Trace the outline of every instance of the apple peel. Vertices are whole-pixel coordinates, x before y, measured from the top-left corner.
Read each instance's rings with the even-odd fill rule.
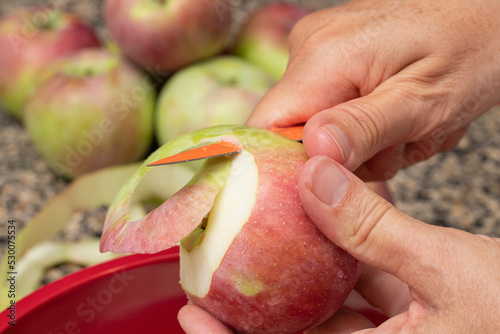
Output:
[[[16,262],[18,266],[19,281],[16,296],[18,300],[38,288],[41,282],[41,276],[40,271],[45,269],[63,256],[61,249],[56,250],[58,244],[50,240],[60,232],[75,213],[82,211],[110,205],[127,180],[131,178],[140,166],[140,162],[123,165],[108,167],[79,177],[71,182],[61,193],[50,199],[34,217],[22,227],[16,238]],[[175,165],[167,170],[161,169],[156,169],[145,177],[135,192],[130,205],[131,210],[137,213],[144,212],[144,205],[153,202],[163,201],[171,196],[181,188],[194,174],[190,168],[182,165]],[[8,295],[9,285],[7,279],[9,275],[9,254],[6,250],[0,260],[0,308],[8,307],[9,300],[2,297]],[[98,256],[86,250],[82,250],[82,257],[77,257],[74,251],[72,256],[65,256],[65,260],[85,265],[92,265],[121,255],[117,254],[102,254]],[[76,245],[65,245],[63,249],[80,250],[94,247],[97,252],[97,242],[83,240]],[[166,178],[171,181],[165,183]],[[41,258],[47,261],[41,262]]]
[[[129,205],[136,188],[140,181],[151,169],[147,165],[164,157],[174,155],[184,151],[224,140],[230,142],[238,147],[242,145],[237,137],[231,136],[226,126],[214,127],[212,132],[201,135],[197,132],[181,136],[165,144],[149,156],[142,165],[122,189],[110,207],[105,221],[100,248],[102,252],[111,251],[119,253],[156,253],[174,246],[195,229],[212,208],[215,199],[221,188],[225,183],[230,167],[230,160],[224,157],[215,158],[206,160],[200,169],[184,187],[157,208],[138,220],[133,219]],[[187,209],[181,212],[177,209],[180,205]],[[155,168],[171,168],[168,166]]]

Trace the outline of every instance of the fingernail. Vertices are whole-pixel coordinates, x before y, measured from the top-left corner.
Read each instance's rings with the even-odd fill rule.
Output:
[[[339,150],[344,162],[347,160],[350,155],[350,147],[349,142],[345,134],[336,126],[333,124],[329,123],[321,126],[321,127],[331,138],[337,146]]]
[[[328,158],[324,157],[318,159],[312,167],[311,167],[307,184],[308,189],[322,202],[330,206],[335,206],[344,195],[349,185],[349,180],[346,176],[333,161]]]

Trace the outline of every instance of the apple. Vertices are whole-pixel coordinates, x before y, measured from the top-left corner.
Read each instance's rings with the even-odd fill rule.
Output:
[[[290,32],[295,23],[311,12],[300,5],[291,3],[275,3],[273,4],[265,5],[251,15],[242,27],[236,39],[233,50],[233,53],[259,66],[263,69],[275,79],[279,80],[285,72],[289,57],[288,38]]]
[[[7,14],[0,19],[0,103],[14,116],[21,118],[24,102],[36,87],[36,79],[38,71],[55,59],[68,55],[85,48],[98,47],[100,43],[93,29],[74,15],[47,7],[36,7],[17,10]]]
[[[105,49],[85,49],[54,62],[40,75],[43,81],[27,102],[25,108],[25,122],[27,130],[36,148],[58,173],[67,178],[72,178],[103,167],[130,162],[143,158],[151,144],[153,135],[152,121],[156,96],[154,86],[149,77],[122,57]]]
[[[312,223],[301,206],[297,190],[297,179],[301,168],[307,157],[302,144],[270,131],[242,126],[215,126],[178,137],[161,147],[148,158],[145,163],[120,191],[108,211],[101,240],[101,251],[132,253],[156,253],[180,243],[180,283],[190,300],[205,309],[231,327],[245,333],[293,333],[302,331],[319,324],[335,313],[349,294],[358,279],[362,266],[357,260],[328,240]],[[130,217],[129,204],[135,188],[147,171],[146,164],[191,148],[225,140],[242,149],[238,154],[208,159],[187,185],[158,207],[143,217]]]
[[[174,1],[160,0],[107,0],[105,4],[105,13],[106,25],[115,41],[125,54],[149,71],[154,72],[166,73],[176,70],[193,62],[213,56],[219,53],[226,45],[232,23],[231,11],[225,7],[223,11],[220,7],[221,0],[178,0]]]
[[[155,134],[159,143],[163,144],[178,136],[198,129],[221,124],[244,124],[259,101],[276,82],[259,68],[235,56],[221,56],[193,64],[176,72],[166,83],[160,92],[155,117]]]

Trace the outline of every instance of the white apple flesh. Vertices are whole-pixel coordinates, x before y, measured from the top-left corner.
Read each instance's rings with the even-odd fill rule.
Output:
[[[175,139],[162,147],[145,162],[151,162],[165,154],[170,154],[187,149],[186,145],[196,146],[224,139],[240,145],[241,153],[227,157],[219,157],[206,162],[200,173],[205,169],[205,178],[188,183],[187,189],[193,189],[193,184],[200,184],[198,191],[203,192],[208,185],[218,189],[215,197],[212,191],[193,199],[193,194],[174,196],[154,211],[166,212],[165,206],[172,212],[162,220],[160,215],[151,213],[138,222],[131,222],[127,212],[127,202],[145,169],[138,170],[138,177],[125,186],[106,219],[101,245],[101,251],[130,252],[155,252],[167,248],[180,241],[180,268],[181,285],[192,302],[204,308],[229,326],[245,333],[296,333],[312,327],[324,321],[336,312],[351,291],[360,274],[361,266],[355,259],[332,243],[315,227],[302,208],[297,191],[297,176],[307,157],[301,144],[269,131],[239,126],[220,126],[201,130]],[[183,230],[183,237],[176,233],[176,238],[166,237],[167,230]]]

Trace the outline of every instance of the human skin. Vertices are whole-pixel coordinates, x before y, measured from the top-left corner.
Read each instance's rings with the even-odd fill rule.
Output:
[[[248,121],[248,125],[268,128],[306,123],[303,139],[308,156],[325,155],[339,162],[365,180],[379,180],[391,178],[399,169],[426,159],[437,152],[453,148],[465,132],[468,125],[500,100],[500,63],[497,56],[500,50],[499,21],[500,2],[483,0],[460,2],[445,0],[376,1],[360,0],[316,12],[307,16],[296,24],[290,35],[290,61],[283,79],[266,95]]]
[[[367,332],[412,333],[494,333],[500,331],[500,300],[498,293],[500,285],[500,240],[481,235],[474,235],[464,231],[425,224],[404,214],[372,191],[359,179],[338,163],[324,156],[309,159],[302,171],[299,186],[300,198],[308,215],[328,238],[367,265],[356,289],[369,303],[381,309],[390,319],[378,328]],[[309,333],[348,333],[370,327],[359,314],[345,312],[338,314]]]
[[[400,169],[426,159],[435,153],[455,147],[470,123],[500,101],[500,64],[494,57],[500,51],[499,22],[500,2],[483,0],[460,2],[445,0],[371,1],[361,0],[313,13],[297,23],[290,36],[290,61],[284,77],[261,101],[247,124],[259,127],[285,126],[306,123],[303,139],[310,160],[304,165],[299,182],[299,192],[303,206],[314,222],[331,240],[367,265],[356,289],[369,303],[382,309],[390,319],[377,329],[365,318],[354,312],[343,310],[328,321],[307,333],[355,333],[379,332],[444,333],[499,332],[500,302],[498,291],[500,284],[500,243],[499,239],[426,224],[407,216],[370,190],[362,181],[389,179]],[[210,315],[193,305],[188,305],[179,312],[179,321],[187,333],[231,333]]]

